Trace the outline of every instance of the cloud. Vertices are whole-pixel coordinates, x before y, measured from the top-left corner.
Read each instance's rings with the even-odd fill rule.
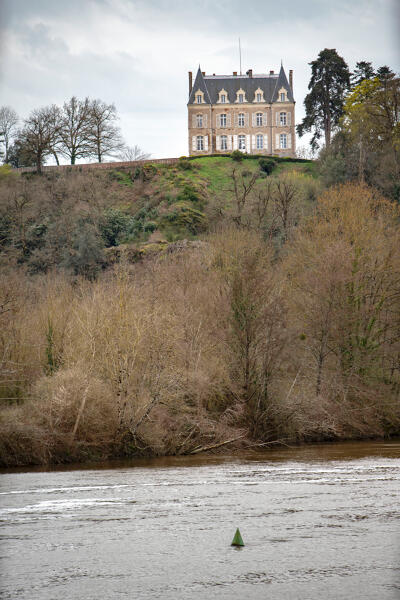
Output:
[[[334,3],[323,0],[288,0],[284,3],[261,0],[199,0],[195,3],[181,0],[71,0],[66,4],[52,0],[2,0],[0,12],[2,49],[0,67],[0,104],[10,104],[24,117],[35,107],[55,102],[59,104],[73,95],[96,97],[115,103],[120,114],[122,131],[130,145],[138,144],[155,156],[177,156],[187,153],[187,70],[196,70],[199,63],[206,72],[229,73],[239,68],[238,36],[242,43],[243,70],[252,67],[256,73],[279,68],[281,58],[286,69],[294,69],[297,122],[303,117],[303,102],[310,74],[309,62],[325,47],[336,48],[352,67],[359,60],[372,60],[375,65],[389,64],[394,70],[399,70],[399,56],[393,17],[397,3],[392,0],[338,0]]]

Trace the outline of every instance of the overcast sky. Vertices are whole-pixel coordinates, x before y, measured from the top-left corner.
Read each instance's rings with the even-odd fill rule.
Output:
[[[23,119],[33,108],[54,103],[61,104],[72,96],[98,98],[116,105],[124,138],[129,145],[137,144],[154,157],[171,157],[187,154],[187,128],[188,70],[196,71],[199,64],[206,73],[228,74],[239,69],[238,37],[242,38],[242,72],[251,67],[255,73],[279,70],[281,58],[287,73],[294,69],[294,93],[296,101],[296,123],[304,117],[303,102],[310,76],[309,62],[324,48],[336,48],[352,69],[358,60],[371,60],[376,68],[387,63],[396,73],[400,71],[399,32],[400,0],[207,0],[0,0],[0,105],[11,105]]]

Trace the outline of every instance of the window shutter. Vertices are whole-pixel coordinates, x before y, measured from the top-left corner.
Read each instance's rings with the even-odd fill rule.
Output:
[[[227,114],[227,127],[229,127],[230,129],[231,125],[231,114]]]
[[[220,137],[218,134],[216,137],[216,150],[220,150],[221,148]]]
[[[252,149],[256,149],[256,136],[254,135],[252,135]]]
[[[291,123],[291,114],[289,111],[287,114],[287,123],[290,127]]]
[[[255,127],[256,125],[256,113],[252,113],[252,126]]]
[[[268,125],[267,124],[267,113],[263,113],[262,120],[263,127],[264,126]]]
[[[232,150],[232,136],[228,135],[230,136],[227,136],[227,148],[228,150]]]
[[[234,116],[234,126],[237,127],[238,127],[238,116],[236,113]]]
[[[236,135],[231,136],[233,137],[233,149],[236,150],[238,149],[238,136]]]
[[[266,135],[264,135],[264,150],[268,150],[268,136]]]
[[[279,126],[279,112],[276,112],[276,126]]]
[[[246,152],[249,152],[250,150],[250,135],[246,135]]]
[[[220,126],[220,115],[216,115],[216,127],[219,128]]]
[[[207,151],[208,151],[208,135],[204,136],[204,150]]]
[[[196,136],[192,136],[192,151],[196,151]]]
[[[204,115],[203,116],[203,127],[207,127],[207,114],[206,114]]]
[[[192,128],[196,128],[197,124],[197,119],[196,115],[193,115],[192,118]]]
[[[278,149],[279,149],[279,134],[276,134],[276,144],[275,148]]]
[[[245,116],[245,123],[248,128],[249,125],[249,113],[246,113]]]
[[[291,134],[287,134],[287,146],[290,150],[291,146],[291,136],[292,138]]]

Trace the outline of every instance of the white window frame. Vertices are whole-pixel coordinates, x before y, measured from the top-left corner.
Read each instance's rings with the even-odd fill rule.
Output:
[[[196,94],[196,102],[197,104],[201,104],[202,102],[202,95],[200,94]]]
[[[196,150],[199,151],[204,151],[204,136],[200,135],[198,136],[196,136]]]
[[[281,102],[285,102],[286,100],[286,94],[285,92],[281,92],[280,95],[280,100]]]
[[[226,113],[221,113],[219,116],[219,126],[222,128],[226,128],[227,124],[227,117]]]
[[[264,149],[264,135],[262,134],[257,134],[256,137],[256,149]]]
[[[243,93],[239,93],[238,96],[238,103],[244,103],[244,95]]]
[[[245,125],[245,114],[243,113],[239,113],[238,116],[238,126],[240,127],[244,127]]]
[[[238,135],[238,149],[241,150],[246,150],[246,136],[244,135]]]
[[[256,95],[256,102],[262,102],[262,95],[259,91]]]
[[[222,103],[226,103],[226,94],[221,94],[220,97],[220,102]]]
[[[256,113],[256,126],[263,126],[263,113]]]
[[[281,133],[279,137],[279,145],[280,149],[287,149],[288,146],[287,141],[287,134],[285,133]]]
[[[203,114],[197,114],[196,117],[196,124],[197,128],[203,128]]]
[[[228,150],[228,136],[226,135],[221,135],[220,140],[220,149],[223,150]]]
[[[287,116],[286,112],[280,112],[279,116],[279,120],[280,126],[286,126],[287,124]]]

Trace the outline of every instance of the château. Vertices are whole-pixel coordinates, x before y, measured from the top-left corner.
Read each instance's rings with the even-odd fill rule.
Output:
[[[254,74],[251,68],[243,75],[235,72],[231,75],[208,75],[199,68],[193,85],[192,72],[189,72],[188,132],[189,155],[223,154],[237,150],[247,153],[286,156],[291,157],[295,156],[295,103],[293,93],[293,71],[289,70],[289,82],[282,65],[278,74],[272,70],[267,74]]]

